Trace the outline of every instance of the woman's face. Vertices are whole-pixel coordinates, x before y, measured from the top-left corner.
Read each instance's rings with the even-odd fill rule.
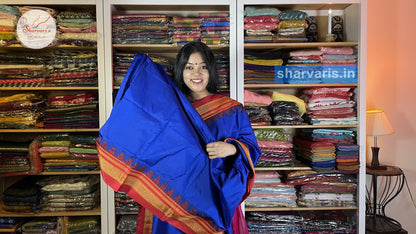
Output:
[[[195,99],[196,95],[200,98],[207,96],[209,93],[206,88],[209,81],[209,74],[206,62],[203,57],[199,52],[194,52],[196,53],[191,54],[185,67],[183,72],[183,76],[184,82],[191,91],[191,94]]]

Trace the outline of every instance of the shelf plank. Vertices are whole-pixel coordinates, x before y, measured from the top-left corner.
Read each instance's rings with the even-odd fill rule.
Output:
[[[42,50],[52,50],[61,49],[86,50],[90,50],[97,49],[97,46],[82,46],[64,45],[58,45],[60,46],[55,46],[42,48]],[[20,44],[12,44],[12,45],[0,47],[0,49],[9,49],[26,50],[32,50],[34,49],[24,47]]]
[[[29,213],[22,213],[10,212],[6,211],[2,208],[1,207],[0,213],[0,217],[49,217],[70,216],[100,216],[101,214],[101,207],[99,207],[93,210],[76,211],[56,212],[49,212]]]
[[[337,87],[342,86],[355,87],[359,84],[355,83],[296,83],[288,84],[276,83],[273,83],[269,84],[245,84],[244,87],[246,89],[266,89],[287,88],[300,88],[319,87]]]
[[[85,175],[96,174],[100,174],[100,170],[97,170],[93,171],[89,171],[73,172],[69,172],[71,171],[65,172],[42,172],[36,175],[75,175],[73,174],[80,175]]]
[[[179,51],[182,47],[183,46],[178,46],[174,44],[113,44],[113,48],[119,49],[121,50],[132,51],[151,52],[155,53],[160,52],[167,53],[165,52],[175,53],[179,52]],[[226,50],[230,49],[228,44],[226,45],[208,45],[213,51],[222,50]]]
[[[61,90],[68,91],[89,90],[98,90],[98,87],[0,87],[0,91],[59,91]]]
[[[231,88],[228,86],[220,86],[219,89],[222,90],[227,90]],[[120,89],[120,86],[114,86],[113,89],[116,90]]]
[[[277,49],[288,49],[305,48],[328,47],[348,47],[357,46],[359,42],[302,42],[300,43],[245,43],[244,46],[245,49],[268,49],[272,48]]]
[[[275,170],[282,171],[301,170],[312,170],[312,168],[308,166],[304,165],[306,166],[302,166],[284,167],[255,167],[255,171],[277,171]]]
[[[251,211],[308,211],[327,210],[355,210],[358,208],[354,206],[355,207],[246,207],[244,208],[246,212]]]
[[[67,132],[98,132],[99,130],[99,128],[81,129],[39,129],[41,128],[37,129],[33,128],[34,129],[0,129],[0,133],[53,133],[58,132],[56,133]]]
[[[357,125],[274,125],[260,126],[256,126],[252,125],[252,128],[255,129],[285,129],[289,128],[291,129],[298,128],[296,129],[315,128],[355,128],[359,126]]]

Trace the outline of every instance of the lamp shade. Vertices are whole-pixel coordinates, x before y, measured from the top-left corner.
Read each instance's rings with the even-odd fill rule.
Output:
[[[370,110],[366,111],[366,135],[371,136],[379,136],[393,134],[394,132],[383,110]]]

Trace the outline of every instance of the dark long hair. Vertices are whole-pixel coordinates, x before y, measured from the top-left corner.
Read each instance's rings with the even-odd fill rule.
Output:
[[[196,52],[199,52],[205,60],[208,69],[209,75],[209,80],[206,88],[207,88],[208,92],[213,93],[217,93],[218,91],[219,76],[218,74],[216,62],[214,55],[210,48],[203,42],[189,42],[181,48],[179,52],[176,57],[175,65],[173,71],[173,81],[178,87],[185,95],[189,95],[191,91],[184,82],[183,77],[183,71],[188,62],[190,55]]]

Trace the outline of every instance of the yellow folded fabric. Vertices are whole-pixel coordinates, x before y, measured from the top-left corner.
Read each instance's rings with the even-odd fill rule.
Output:
[[[302,116],[305,112],[306,114],[306,103],[301,99],[293,95],[282,93],[281,93],[277,91],[272,91],[274,92],[270,93],[271,99],[274,101],[284,101],[295,102],[297,106],[299,109],[299,115]]]

